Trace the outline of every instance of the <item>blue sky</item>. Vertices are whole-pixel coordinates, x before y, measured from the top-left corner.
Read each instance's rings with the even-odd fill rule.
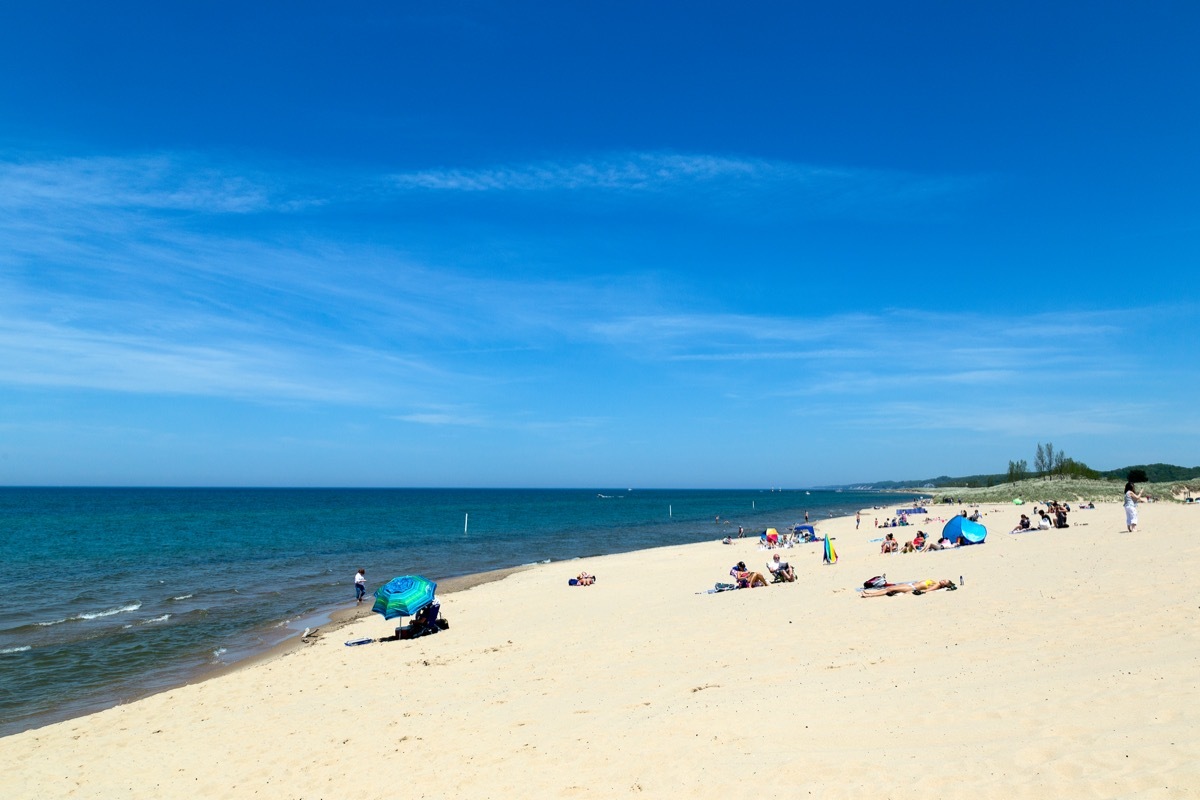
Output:
[[[1046,441],[1100,470],[1141,462],[1200,463],[1197,266],[1200,260],[1200,10],[1196,3],[495,3],[493,2],[12,3],[0,12],[0,484],[134,485],[792,487],[1002,470]]]

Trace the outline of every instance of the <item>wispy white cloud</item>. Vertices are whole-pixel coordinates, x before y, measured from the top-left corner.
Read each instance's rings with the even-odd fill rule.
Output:
[[[659,191],[674,187],[719,180],[758,180],[772,173],[773,167],[766,161],[701,155],[634,153],[585,161],[563,162],[540,162],[509,166],[489,167],[471,170],[455,168],[399,173],[390,177],[395,187],[460,192],[530,192],[598,190],[607,191]]]
[[[862,404],[849,409],[836,423],[840,428],[894,431],[956,431],[983,436],[999,436],[1036,441],[1049,434],[1062,438],[1111,435],[1131,430],[1134,426],[1131,420],[1144,416],[1148,410],[1146,406],[1121,402],[1069,402],[1058,396],[1046,395],[1043,402],[1031,408],[1023,397],[1019,406],[1002,398],[990,403],[967,404],[929,398],[908,402],[886,398],[875,404]]]
[[[559,389],[585,397],[601,361],[636,381],[648,373],[670,376],[658,385],[663,393],[737,398],[731,386],[753,386],[756,396],[866,425],[932,426],[952,412],[945,393],[970,394],[975,426],[1016,429],[1022,413],[1006,410],[1009,397],[1039,404],[1069,389],[1092,391],[1127,368],[1117,344],[1136,315],[1070,312],[1041,315],[990,315],[967,310],[854,313],[711,313],[695,311],[712,300],[665,294],[651,276],[522,279],[427,265],[391,247],[316,232],[279,237],[203,221],[295,209],[305,202],[287,181],[195,165],[167,157],[0,163],[0,385],[218,397],[262,403],[315,403],[370,407],[404,422],[434,428],[457,426],[547,431],[605,425],[595,409],[555,408],[530,394]],[[953,182],[854,170],[825,170],[763,160],[663,154],[631,154],[598,159],[474,170],[427,171],[394,176],[392,192],[674,194],[787,193],[855,202],[860,195],[958,191]],[[429,405],[429,397],[464,396],[478,398],[473,405]],[[1108,418],[1098,410],[1074,423],[1101,432]],[[1062,414],[1087,404],[1072,398]]]
[[[653,152],[632,152],[575,160],[534,162],[469,169],[457,168],[432,169],[393,174],[389,180],[396,189],[469,194],[500,193],[572,195],[617,194],[631,197],[669,195],[679,201],[703,202],[730,210],[741,208],[763,213],[779,207],[788,210],[807,209],[824,215],[916,203],[939,197],[959,196],[977,190],[984,180],[977,176],[935,176],[860,168],[837,168],[756,158]]]
[[[392,419],[418,425],[443,426],[485,427],[489,424],[487,419],[476,410],[465,406],[443,405],[419,406],[407,413],[391,415]]]
[[[244,175],[208,166],[186,163],[177,156],[159,156],[70,158],[36,161],[0,161],[0,210],[11,211],[51,207],[60,211],[73,207],[118,207],[147,210],[240,214],[295,207],[296,199],[277,201],[267,186]]]

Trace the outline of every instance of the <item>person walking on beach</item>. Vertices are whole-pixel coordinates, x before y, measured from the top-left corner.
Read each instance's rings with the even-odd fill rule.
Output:
[[[361,605],[364,600],[366,592],[365,577],[365,568],[360,568],[355,575],[354,580],[355,589],[357,604]]]
[[[856,513],[856,530],[858,530],[861,522],[861,512],[857,512],[859,513]]]
[[[1138,521],[1138,513],[1137,504],[1145,498],[1138,494],[1132,481],[1130,481],[1125,485],[1124,496],[1124,506],[1128,532],[1136,532]]]

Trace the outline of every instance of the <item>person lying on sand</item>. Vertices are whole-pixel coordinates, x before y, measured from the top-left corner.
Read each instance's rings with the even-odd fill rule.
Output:
[[[576,579],[579,586],[588,586],[594,584],[595,580],[595,577],[585,572],[581,572]]]
[[[943,537],[935,542],[931,537],[921,551],[926,552],[935,551],[953,548],[958,546],[956,542],[952,541],[949,538]]]
[[[908,593],[918,595],[941,589],[955,590],[958,588],[953,581],[949,579],[937,580],[928,579],[921,581],[901,583],[875,589],[865,589],[862,593],[862,597],[892,596],[897,594]]]

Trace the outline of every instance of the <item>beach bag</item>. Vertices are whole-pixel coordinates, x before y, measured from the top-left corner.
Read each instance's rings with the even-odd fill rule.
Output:
[[[880,588],[886,587],[888,584],[885,576],[874,576],[863,583],[863,588],[867,589]]]

